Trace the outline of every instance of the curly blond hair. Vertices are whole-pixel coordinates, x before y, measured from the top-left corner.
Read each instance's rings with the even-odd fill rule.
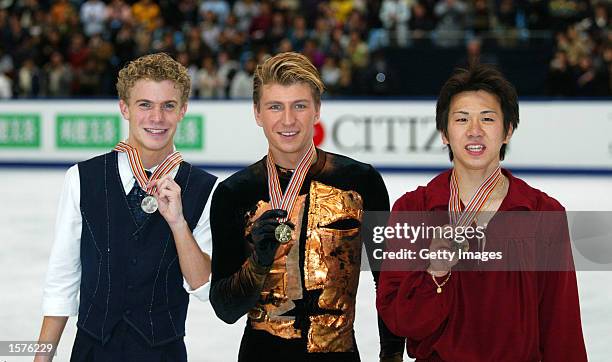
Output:
[[[277,84],[285,86],[301,83],[307,84],[311,88],[312,94],[316,104],[320,105],[321,96],[325,88],[318,71],[308,58],[301,54],[293,52],[284,52],[267,59],[262,64],[258,65],[255,71],[253,81],[253,101],[258,109],[263,85],[272,84]]]
[[[131,61],[119,71],[116,87],[119,98],[124,101],[128,102],[130,91],[136,82],[141,79],[153,80],[159,82],[159,81],[170,80],[175,82],[175,87],[181,91],[181,104],[186,103],[190,93],[191,83],[190,78],[185,67],[179,63],[166,53],[156,53],[143,56]]]

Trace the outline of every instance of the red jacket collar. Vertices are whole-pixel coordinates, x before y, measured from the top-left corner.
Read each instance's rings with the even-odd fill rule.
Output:
[[[509,179],[509,188],[508,193],[500,206],[499,210],[537,210],[537,200],[534,196],[534,190],[522,180],[513,176],[509,170],[502,168],[502,173]],[[450,177],[452,168],[440,174],[430,181],[427,186],[424,200],[425,204],[425,209],[429,211],[434,210],[447,209],[450,196]]]

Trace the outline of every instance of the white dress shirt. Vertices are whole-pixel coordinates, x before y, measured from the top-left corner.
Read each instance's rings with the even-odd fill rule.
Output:
[[[80,209],[80,182],[78,166],[74,164],[66,173],[64,184],[59,203],[53,247],[51,253],[43,295],[43,316],[75,316],[78,312],[78,293],[80,288],[81,274],[80,245],[82,221]],[[212,245],[210,225],[210,202],[207,201],[201,216],[194,230],[193,235],[201,250],[212,257]],[[132,173],[126,153],[118,153],[118,165],[120,177],[126,196],[134,186],[135,179]],[[210,287],[210,281],[195,290],[191,289],[184,279],[183,286],[188,293],[203,301],[208,301]],[[209,200],[212,195],[219,181],[218,179],[210,192]],[[176,177],[178,166],[171,173],[172,177]],[[157,166],[150,169],[153,173]]]

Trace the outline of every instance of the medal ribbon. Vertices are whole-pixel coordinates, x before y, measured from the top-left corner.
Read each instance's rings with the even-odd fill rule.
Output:
[[[271,209],[281,209],[286,210],[288,214],[286,218],[278,219],[281,223],[287,220],[292,211],[308,171],[316,154],[315,146],[312,142],[310,146],[302,157],[290,180],[284,195],[282,193],[278,175],[272,154],[269,150],[266,164],[268,173],[268,185]]]
[[[132,146],[122,141],[115,146],[113,150],[119,152],[126,153],[129,161],[130,167],[135,178],[141,188],[149,195],[155,191],[155,187],[149,187],[150,181],[159,179],[168,174],[178,165],[183,161],[182,155],[176,151],[166,157],[162,163],[157,168],[150,178],[146,175],[138,150]]]
[[[464,210],[462,210],[457,177],[454,168],[451,176],[449,208],[449,212],[452,225],[464,227],[469,226],[475,219],[478,213],[482,208],[499,182],[502,178],[501,168],[498,166],[492,173],[478,188],[475,193],[467,204]]]

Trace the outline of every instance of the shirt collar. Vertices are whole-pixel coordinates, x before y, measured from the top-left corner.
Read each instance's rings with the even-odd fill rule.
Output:
[[[118,165],[119,173],[122,185],[126,194],[130,192],[133,187],[136,180],[132,172],[126,152],[118,152]],[[178,171],[179,167],[175,167],[170,173],[173,178],[175,178]],[[152,172],[153,174],[159,165],[156,165],[146,170]],[[176,147],[173,144],[173,152],[176,151]]]

